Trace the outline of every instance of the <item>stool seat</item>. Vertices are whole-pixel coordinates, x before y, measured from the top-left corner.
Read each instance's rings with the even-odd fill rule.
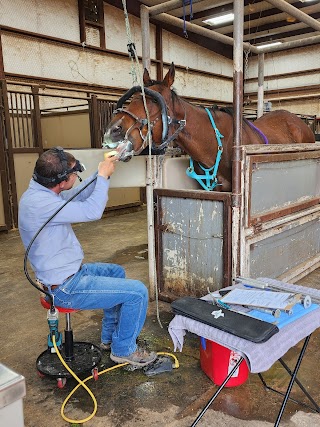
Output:
[[[57,306],[55,306],[61,314],[62,313],[71,313],[79,311],[79,309],[65,308]],[[40,302],[43,307],[47,309],[50,309],[51,305],[44,297],[40,296]]]

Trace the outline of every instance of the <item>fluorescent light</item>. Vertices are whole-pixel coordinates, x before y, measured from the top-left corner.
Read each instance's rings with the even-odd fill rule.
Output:
[[[221,24],[235,20],[234,19],[234,13],[229,13],[227,14],[213,17],[203,21],[205,23],[212,26]]]
[[[255,46],[257,47],[255,48],[260,49],[268,47],[271,47],[282,44],[282,42],[278,41],[274,41],[276,42],[271,42],[266,44],[258,45]]]

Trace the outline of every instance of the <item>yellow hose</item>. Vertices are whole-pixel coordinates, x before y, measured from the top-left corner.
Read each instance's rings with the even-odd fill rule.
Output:
[[[52,340],[55,350],[60,360],[63,365],[68,371],[78,382],[78,383],[65,399],[61,407],[60,413],[62,418],[66,421],[70,423],[75,423],[82,424],[88,421],[94,417],[97,411],[97,402],[95,397],[91,390],[87,387],[86,382],[93,378],[93,374],[82,381],[71,369],[64,360],[56,344],[55,337],[53,334]],[[81,385],[88,393],[93,401],[94,407],[92,412],[87,418],[79,420],[74,420],[67,417],[64,413],[65,408],[68,402],[71,397]],[[124,366],[129,364],[128,362],[116,365],[97,373],[98,376],[103,374],[107,372]],[[157,352],[158,355],[167,355],[172,357],[175,361],[174,369],[179,368],[179,363],[177,357],[171,353],[163,352]]]

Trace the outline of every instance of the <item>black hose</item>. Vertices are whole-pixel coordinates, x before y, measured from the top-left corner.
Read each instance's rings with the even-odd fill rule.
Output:
[[[48,297],[50,300],[51,307],[50,308],[51,312],[54,308],[54,298],[49,292],[45,291],[41,288],[33,281],[28,272],[27,267],[28,255],[30,251],[31,247],[38,236],[43,229],[61,210],[70,202],[97,179],[97,176],[96,176],[90,181],[82,188],[77,192],[60,207],[57,211],[52,214],[49,218],[40,228],[33,237],[30,242],[25,252],[24,261],[24,272],[26,277],[33,287],[34,287],[41,292],[45,293]]]

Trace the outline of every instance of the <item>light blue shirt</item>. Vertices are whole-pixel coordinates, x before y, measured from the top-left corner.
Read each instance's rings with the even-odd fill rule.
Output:
[[[29,253],[29,260],[37,278],[45,285],[61,284],[71,275],[78,271],[84,256],[82,248],[72,229],[71,223],[86,222],[100,219],[105,208],[108,198],[108,191],[110,181],[99,175],[96,180],[69,203],[47,224],[34,241]],[[32,179],[26,192],[22,195],[19,205],[19,229],[22,241],[26,249],[35,234],[51,215],[55,212],[82,187],[96,175],[92,175],[81,183],[78,187],[57,194],[51,190],[41,185]]]

